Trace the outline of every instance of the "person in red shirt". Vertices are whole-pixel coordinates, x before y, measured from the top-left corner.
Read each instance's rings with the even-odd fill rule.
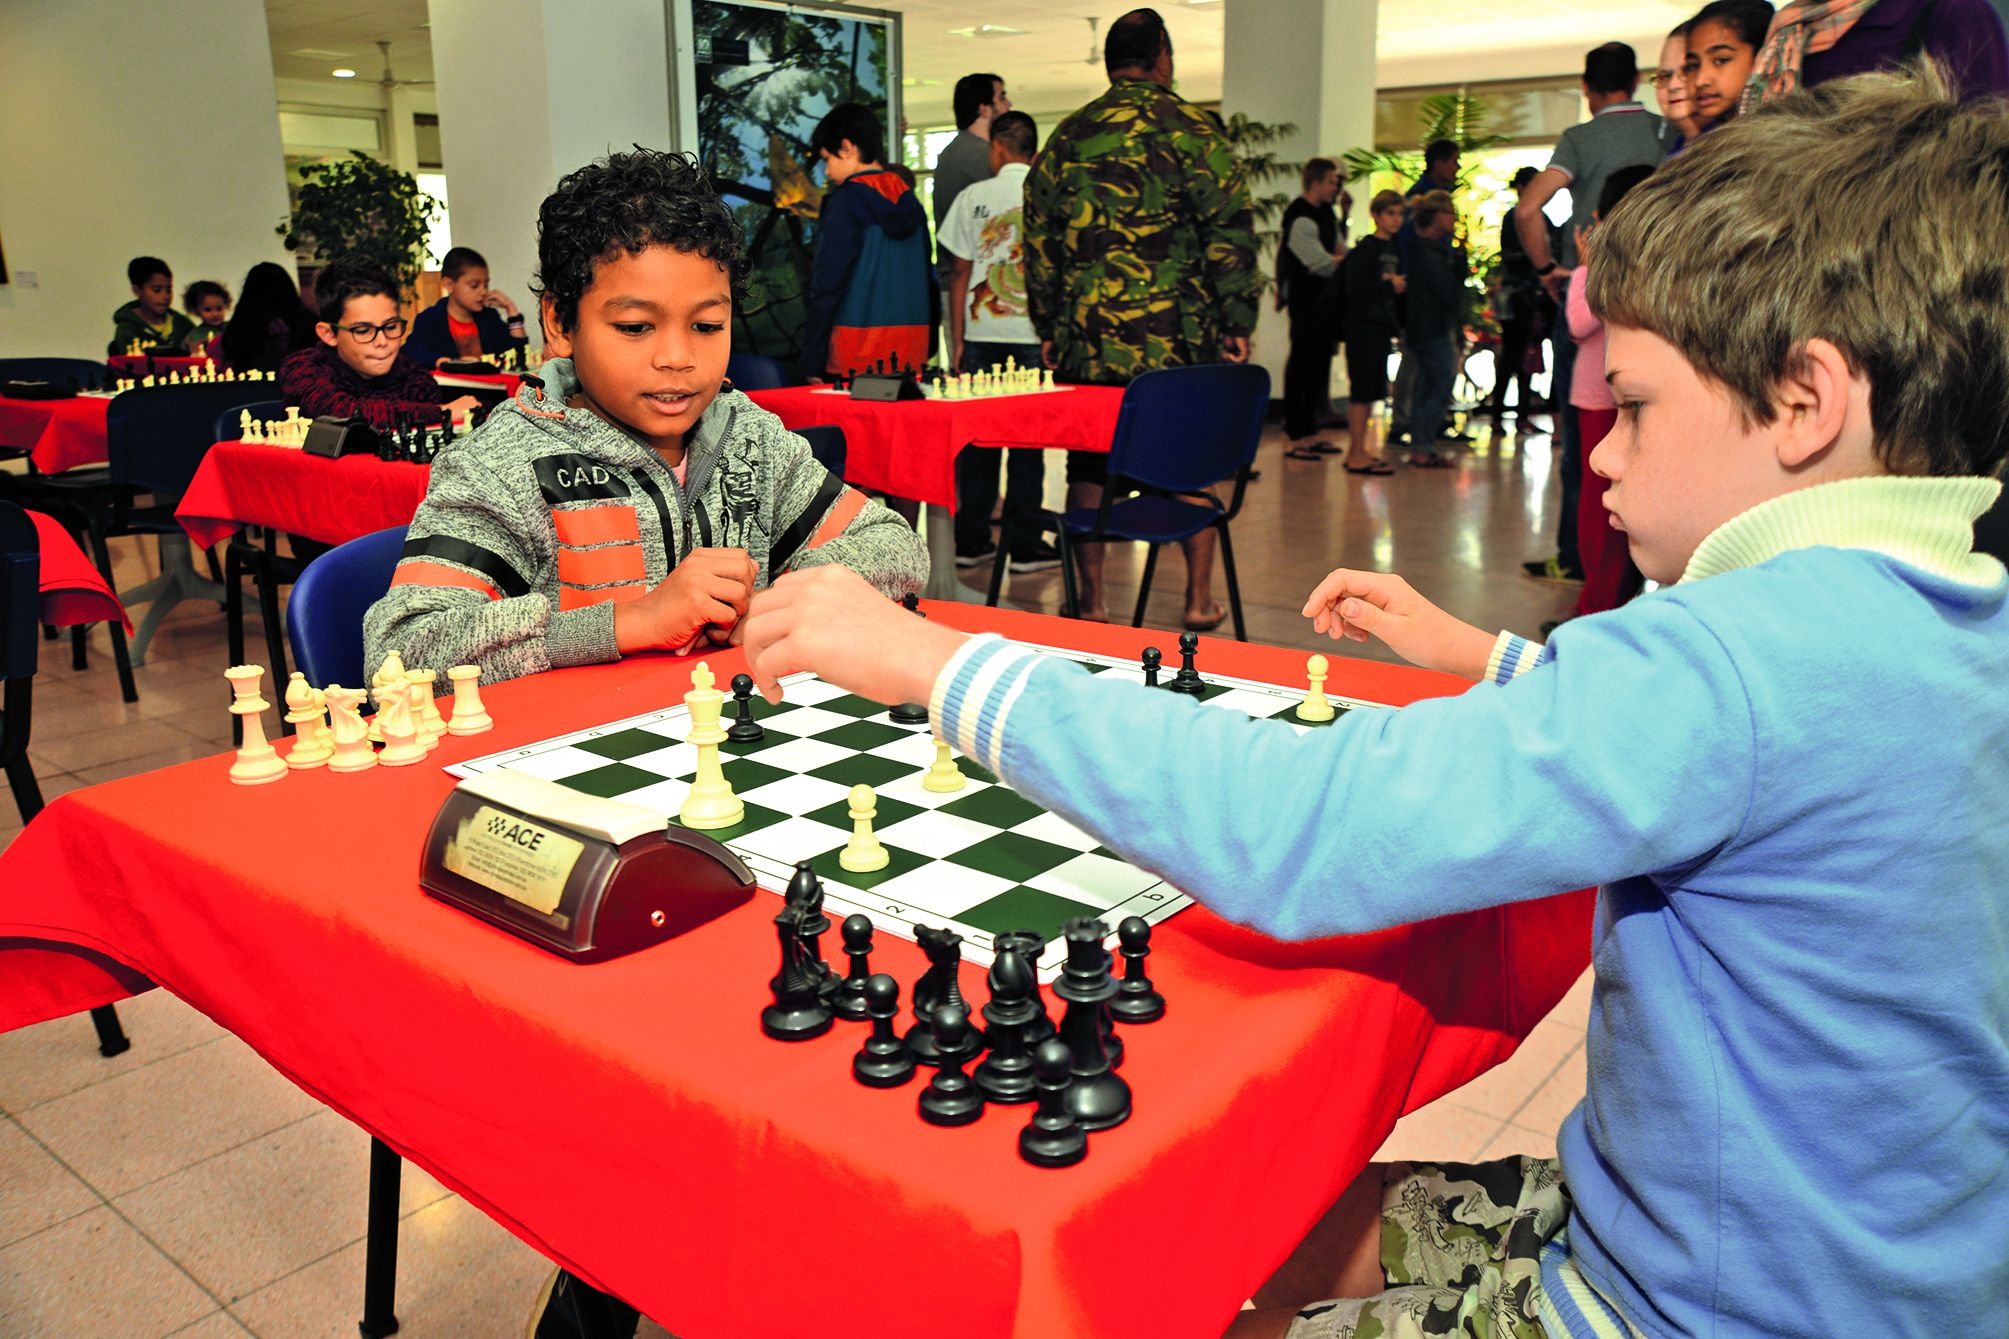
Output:
[[[285,402],[299,406],[304,417],[360,417],[378,431],[441,422],[449,410],[475,407],[475,398],[467,395],[443,404],[441,388],[430,373],[398,357],[408,323],[399,313],[397,282],[376,264],[361,257],[347,256],[336,259],[317,277],[314,288],[321,321],[314,327],[320,343],[289,355],[280,366],[280,393]]]
[[[528,343],[523,315],[507,295],[489,287],[489,271],[485,259],[471,248],[453,247],[442,261],[443,297],[414,320],[402,356],[430,371],[445,362],[482,358],[525,348]]]

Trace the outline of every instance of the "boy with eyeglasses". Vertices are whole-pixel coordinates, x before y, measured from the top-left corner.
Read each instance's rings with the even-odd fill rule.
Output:
[[[303,416],[360,417],[377,430],[440,423],[449,410],[475,407],[475,398],[467,396],[442,404],[441,388],[428,372],[398,357],[408,323],[399,314],[397,282],[383,268],[360,256],[340,257],[320,273],[314,287],[320,321],[315,327],[321,343],[288,356],[280,366],[280,395],[289,404],[298,405]]]

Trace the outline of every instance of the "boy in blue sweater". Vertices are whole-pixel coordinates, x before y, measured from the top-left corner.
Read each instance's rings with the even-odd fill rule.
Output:
[[[1588,1095],[1561,1128],[1558,1159],[1368,1167],[1235,1321],[1232,1336],[2001,1335],[2009,1309],[2009,618],[2009,572],[1970,546],[2009,449],[2009,303],[2001,257],[2009,253],[2009,109],[1955,104],[1932,76],[1867,76],[1796,93],[1703,139],[1636,190],[1598,233],[1589,300],[1608,326],[1607,370],[1622,416],[1591,458],[1636,564],[1665,587],[1619,610],[1566,623],[1546,648],[1458,623],[1388,574],[1333,572],[1305,605],[1316,627],[1485,681],[1463,696],[1352,716],[1303,737],[904,615],[841,568],[785,577],[753,601],[744,643],[764,692],[802,668],[884,702],[928,698],[936,731],[1023,792],[1237,922],[1289,939],[1358,932],[1597,884]],[[1205,758],[1214,786],[1164,787]]]

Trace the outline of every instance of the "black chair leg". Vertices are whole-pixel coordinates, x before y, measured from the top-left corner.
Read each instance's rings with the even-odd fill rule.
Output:
[[[281,694],[289,675],[289,671],[278,596],[278,579],[272,554],[266,550],[255,557],[254,575],[273,685]],[[293,734],[292,725],[282,722],[283,734]]]
[[[245,663],[245,636],[242,582],[245,574],[245,565],[241,548],[234,540],[226,547],[224,584],[226,596],[225,605],[228,667],[234,667]],[[232,716],[233,745],[242,745],[242,717]]]
[[[991,607],[997,606],[1001,596],[1002,583],[1007,564],[1008,544],[1015,541],[1016,531],[1012,519],[1008,517],[1001,522],[999,539],[993,562],[993,567],[989,582],[986,604]]]
[[[90,1010],[90,1016],[97,1034],[101,1056],[108,1058],[121,1054],[130,1048],[130,1042],[123,1030],[113,1005],[105,1005]]]
[[[116,670],[120,683],[123,700],[128,703],[137,702],[138,696],[124,625],[117,619],[108,622]],[[87,533],[97,566],[108,587],[116,591],[107,539],[102,525],[93,514],[88,519]]]
[[[396,1274],[401,1170],[401,1157],[387,1145],[373,1137],[371,1141],[363,1314],[358,1326],[362,1339],[383,1339],[400,1329],[395,1313]]]
[[[1058,522],[1054,528],[1056,550],[1060,559],[1060,570],[1062,575],[1063,601],[1062,616],[1070,618],[1079,618],[1078,578],[1076,565],[1079,548],[1070,537],[1069,532],[1064,522]]]
[[[59,635],[59,629],[54,625],[45,623],[42,627],[43,640],[52,641],[57,639]]]
[[[1247,642],[1247,638],[1236,570],[1228,527],[1224,522],[1216,525],[1219,533],[1222,563],[1229,594],[1230,607],[1236,640]]]
[[[214,546],[204,549],[204,556],[211,579],[219,584],[223,582],[223,575]]]
[[[1133,617],[1133,628],[1142,626],[1161,545],[1153,543],[1148,545],[1146,562],[1140,580],[1140,586]]]
[[[88,669],[88,624],[76,624],[71,627],[72,655],[72,671],[83,671]]]
[[[9,760],[5,765],[4,770],[18,810],[24,825],[32,821],[43,807],[43,800],[29,760],[25,755]]]

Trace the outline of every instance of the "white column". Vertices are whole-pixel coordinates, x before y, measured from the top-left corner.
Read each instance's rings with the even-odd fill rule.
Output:
[[[155,0],[140,6],[117,0],[5,0],[0,29],[0,232],[13,282],[0,286],[0,356],[104,357],[114,309],[132,298],[124,269],[135,255],[156,255],[170,264],[178,289],[196,279],[213,278],[236,292],[253,263],[290,260],[274,229],[288,210],[267,20],[261,0]]]
[[[455,243],[476,248],[488,259],[493,283],[518,300],[535,323],[528,287],[536,266],[536,210],[563,174],[613,151],[673,147],[666,0],[429,0],[442,147]]]
[[[1295,163],[1317,155],[1337,159],[1345,150],[1372,144],[1375,124],[1377,0],[1244,0],[1226,5],[1222,108],[1225,116],[1239,112],[1260,122],[1296,124],[1298,133],[1280,146],[1279,157]],[[1258,323],[1253,358],[1271,371],[1273,396],[1281,399],[1283,366],[1288,349],[1287,322],[1266,294]],[[1298,194],[1298,180],[1281,178],[1258,188],[1263,193]],[[1363,190],[1355,189],[1355,236],[1361,233],[1367,202]],[[1274,273],[1274,253],[1266,246],[1258,257],[1264,273]]]

